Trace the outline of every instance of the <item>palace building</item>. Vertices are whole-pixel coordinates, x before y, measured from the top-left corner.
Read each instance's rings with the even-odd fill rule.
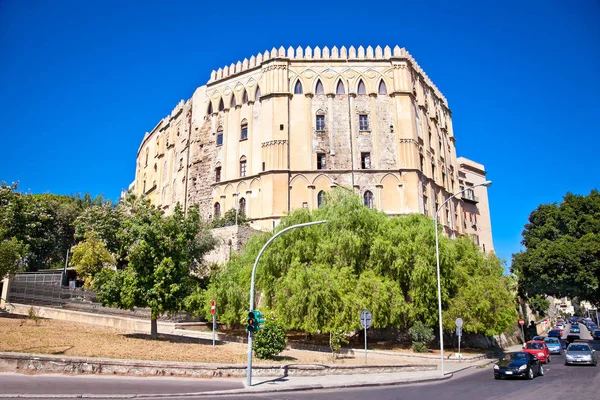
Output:
[[[391,216],[412,213],[432,215],[446,199],[461,190],[485,181],[486,172],[483,165],[462,157],[457,158],[450,110],[446,99],[405,48],[353,47],[273,49],[212,72],[207,84],[197,88],[190,99],[181,102],[144,137],[138,151],[135,180],[130,187],[135,194],[145,196],[168,214],[178,202],[185,209],[197,203],[204,218],[210,219],[234,208],[248,217],[256,229],[272,229],[279,220],[294,209],[319,207],[326,192],[337,186],[352,190],[363,198],[365,206],[378,209]],[[493,250],[487,188],[479,186],[448,202],[440,211],[438,220],[450,238],[469,233],[484,252]]]

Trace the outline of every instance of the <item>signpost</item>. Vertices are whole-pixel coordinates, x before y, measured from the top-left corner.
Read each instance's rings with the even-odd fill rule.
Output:
[[[522,333],[522,339],[523,343],[525,343],[524,332],[524,328],[523,328],[525,321],[523,319],[519,319],[519,323],[521,327]]]
[[[462,331],[463,322],[462,318],[458,318],[455,320],[456,328],[456,334],[458,337],[458,354],[459,362],[461,362],[461,358],[462,359],[460,350]]]
[[[215,348],[215,339],[216,321],[216,317],[215,313],[216,309],[215,300],[212,300],[211,305],[211,313],[213,317],[213,348]]]
[[[365,350],[365,364],[367,361],[367,327],[368,329],[371,325],[372,319],[371,313],[367,310],[363,310],[360,315],[360,323],[364,330]]]

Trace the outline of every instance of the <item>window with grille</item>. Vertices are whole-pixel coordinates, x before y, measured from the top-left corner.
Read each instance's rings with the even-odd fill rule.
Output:
[[[365,114],[360,114],[359,117],[359,130],[364,131],[370,130],[369,129],[368,116]]]
[[[221,168],[220,166],[215,168],[215,182],[220,182],[221,180]]]
[[[246,160],[245,158],[240,161],[240,177],[245,177],[246,175],[246,171],[247,163],[246,165]]]
[[[370,153],[363,153],[365,152],[361,153],[361,168],[364,169],[369,169],[371,168],[371,164]]]
[[[323,115],[316,115],[316,130],[319,131],[324,131],[325,129],[325,116]]]
[[[324,153],[317,153],[317,169],[325,169],[326,167],[326,154]]]
[[[246,140],[248,137],[248,126],[247,122],[243,121],[241,127],[241,131],[240,140]]]

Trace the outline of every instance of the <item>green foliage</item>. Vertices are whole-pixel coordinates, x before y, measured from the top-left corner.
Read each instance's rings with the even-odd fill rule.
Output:
[[[336,329],[331,331],[330,332],[330,347],[334,356],[336,352],[340,350],[344,344],[348,344],[349,342],[343,330]]]
[[[211,221],[210,228],[217,228],[236,225],[237,220],[237,225],[242,226],[249,226],[249,220],[245,214],[240,213],[233,208],[226,212],[220,217],[216,217]],[[235,217],[237,212],[237,218]]]
[[[593,189],[588,196],[584,196],[567,193],[560,204],[549,204],[541,205],[531,213],[522,233],[523,241],[526,250],[513,255],[512,270],[519,278],[519,295],[529,300],[538,295],[575,298],[588,301],[595,305],[600,305],[600,193]]]
[[[275,311],[286,328],[313,333],[352,332],[360,328],[358,315],[363,308],[372,311],[374,328],[398,327],[407,328],[417,320],[431,326],[438,322],[435,235],[432,219],[422,215],[411,215],[390,218],[383,213],[363,206],[361,198],[335,189],[328,197],[325,205],[316,210],[298,209],[283,219],[277,230],[305,222],[327,220],[326,224],[316,225],[290,230],[273,241],[262,255],[256,271],[255,303]],[[495,256],[482,254],[468,239],[452,240],[442,236],[440,240],[440,266],[443,304],[447,330],[454,327],[447,313],[462,314],[467,332],[502,333],[515,318],[515,303],[500,261]],[[220,318],[224,323],[236,325],[243,321],[247,309],[252,267],[260,250],[273,234],[267,233],[251,238],[240,254],[233,257],[209,282],[202,305],[207,318],[209,299],[216,299],[219,305]],[[476,294],[476,301],[467,301]]]
[[[423,324],[421,321],[417,321],[409,330],[409,333],[412,339],[413,347],[414,352],[427,352],[426,344],[434,339],[433,329]]]
[[[542,295],[536,295],[528,300],[531,310],[535,313],[540,316],[545,316],[550,306],[550,301]]]
[[[114,266],[114,258],[107,249],[105,243],[100,239],[95,231],[89,231],[86,235],[85,241],[78,243],[73,249],[70,265],[75,268],[79,276],[85,280],[86,287],[91,287],[94,276],[104,267]]]
[[[254,334],[254,338],[253,349],[257,357],[261,359],[268,359],[282,352],[286,346],[286,332],[283,325],[274,318],[267,318],[264,323],[264,327]]]
[[[7,274],[13,274],[23,269],[24,267],[24,258],[27,253],[27,246],[17,238],[13,237],[8,239],[0,239],[0,280]]]

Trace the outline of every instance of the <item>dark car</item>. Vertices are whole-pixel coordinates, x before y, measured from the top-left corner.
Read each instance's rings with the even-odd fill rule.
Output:
[[[560,329],[553,329],[549,331],[548,336],[548,337],[552,337],[561,338],[562,334]]]
[[[581,339],[580,338],[580,336],[575,334],[568,334],[566,338],[567,345],[572,343],[573,341]]]
[[[544,376],[544,369],[539,359],[533,355],[525,352],[517,352],[515,353],[508,353],[494,365],[494,379],[500,379],[503,377],[523,377],[527,379],[532,379],[536,376]]]
[[[594,329],[593,335],[593,339],[600,339],[600,329],[596,329],[595,331]]]
[[[570,328],[570,333],[580,333],[580,329],[579,326],[575,325],[572,325]]]

